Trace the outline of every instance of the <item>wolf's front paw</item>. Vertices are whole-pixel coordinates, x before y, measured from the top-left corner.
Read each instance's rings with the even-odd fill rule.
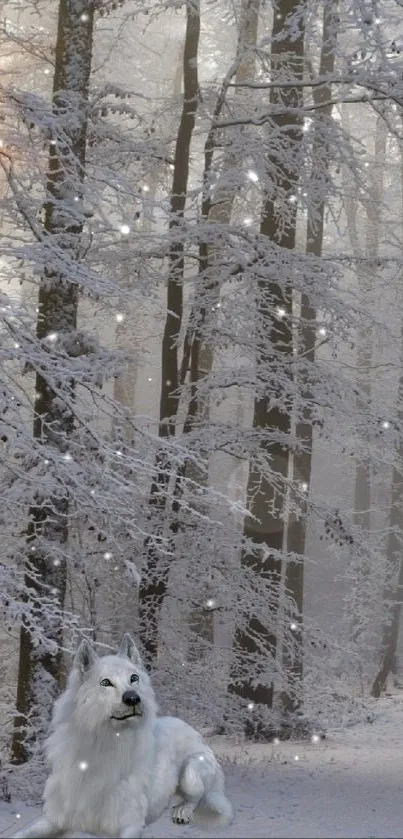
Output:
[[[172,811],[172,821],[176,824],[191,824],[193,821],[194,806],[188,803],[182,803],[177,805],[173,806]]]

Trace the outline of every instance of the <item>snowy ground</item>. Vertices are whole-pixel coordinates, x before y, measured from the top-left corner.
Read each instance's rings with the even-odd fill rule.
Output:
[[[218,737],[213,744],[224,763],[229,794],[237,809],[235,824],[216,833],[223,839],[278,837],[307,837],[311,839],[333,837],[378,837],[403,837],[403,698],[401,694],[383,700],[374,706],[374,720],[328,734],[326,740],[315,743],[282,743],[270,746],[257,744],[245,746]],[[0,803],[0,836],[8,837],[37,816],[36,808]],[[145,837],[159,839],[178,837],[185,839],[206,839],[207,834],[194,827],[175,827],[166,816],[145,831]]]

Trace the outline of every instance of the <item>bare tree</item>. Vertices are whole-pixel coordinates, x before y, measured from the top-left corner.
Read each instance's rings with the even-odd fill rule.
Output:
[[[382,113],[376,120],[373,163],[370,168],[370,175],[367,195],[358,195],[360,188],[355,184],[353,196],[348,183],[348,172],[344,168],[345,204],[351,245],[356,262],[359,293],[363,304],[372,302],[378,268],[377,263],[380,243],[386,150],[388,128]],[[371,505],[372,461],[370,449],[371,439],[367,432],[362,433],[362,417],[361,426],[358,430],[362,450],[357,455],[355,467],[354,496],[354,522],[363,535],[371,533]],[[371,409],[372,387],[373,332],[370,319],[363,317],[358,329],[357,340],[357,407],[362,416],[368,415]],[[352,626],[352,636],[356,641],[360,633],[360,624],[357,618],[367,598],[365,592],[369,569],[366,550],[360,556],[354,583]],[[363,247],[360,243],[358,220],[358,212],[360,203],[364,205],[365,213],[365,241]]]
[[[222,275],[222,248],[202,240],[199,247],[200,265],[198,286],[185,338],[182,368],[182,380],[187,372],[184,366],[189,365],[191,381],[191,391],[184,431],[189,431],[197,425],[207,426],[210,418],[210,394],[198,389],[205,383],[212,371],[214,358],[214,348],[211,334],[214,330],[220,295],[220,279]],[[207,225],[224,227],[224,234],[231,219],[235,199],[238,188],[239,156],[234,152],[230,138],[227,144],[212,125],[208,133],[204,149],[203,194],[201,214]],[[235,60],[226,75],[216,102],[213,120],[217,118],[227,103],[230,83],[233,78],[236,85],[253,80],[255,72],[255,58],[258,29],[260,0],[244,0],[241,7]],[[210,578],[210,568],[202,566],[195,575],[195,568],[191,568],[193,584],[199,581],[196,588],[199,605],[192,608],[189,624],[191,636],[189,648],[191,657],[199,659],[205,650],[205,643],[214,643],[214,608],[208,604],[214,603],[214,585]],[[208,469],[198,469],[195,462],[186,465],[186,476],[200,486],[207,485]],[[224,144],[225,150],[213,192],[211,188],[211,178],[214,171],[214,152]],[[238,88],[235,99],[243,95]],[[208,461],[208,452],[204,453]],[[203,512],[208,513],[207,507]]]
[[[393,468],[392,479],[392,488],[388,536],[386,549],[387,571],[387,584],[384,594],[384,617],[381,629],[380,664],[371,689],[371,695],[378,699],[385,688],[388,676],[396,673],[396,657],[399,631],[401,608],[403,597],[403,567],[401,538],[402,518],[403,484],[402,478],[403,462],[403,446],[401,442],[396,452],[396,461]],[[399,406],[403,405],[403,376],[400,376],[397,396]],[[401,406],[398,411],[398,418],[399,426],[403,419]],[[403,365],[403,352],[400,360]],[[402,333],[402,347],[403,345],[403,331]]]
[[[295,434],[297,443],[292,460],[293,484],[291,495],[296,512],[290,516],[287,534],[287,544],[288,558],[285,569],[285,587],[296,609],[288,615],[287,630],[292,625],[291,635],[292,643],[285,646],[292,651],[284,654],[283,667],[287,674],[286,688],[281,695],[284,711],[291,712],[300,704],[303,672],[303,617],[304,561],[309,495],[312,465],[314,405],[312,386],[315,377],[314,368],[317,339],[317,313],[309,295],[304,291],[301,295],[297,344],[297,351],[299,359],[299,371],[296,375],[301,401],[301,407],[296,421]],[[312,90],[316,108],[313,128],[310,177],[307,190],[308,202],[308,214],[306,236],[306,254],[317,258],[322,256],[325,211],[327,194],[329,169],[332,161],[332,146],[329,125],[332,112],[330,83]],[[327,0],[323,7],[322,43],[319,67],[319,77],[325,79],[333,75],[338,27],[338,0]]]
[[[399,632],[401,609],[403,598],[403,565],[401,536],[403,523],[402,518],[403,488],[403,444],[400,438],[395,455],[392,476],[391,496],[388,535],[386,549],[387,581],[384,594],[384,615],[381,629],[380,664],[371,689],[371,695],[377,699],[384,690],[389,674],[396,674],[396,660]],[[403,426],[403,376],[400,372],[398,384],[397,399],[397,425],[400,430]],[[403,154],[400,148],[401,190],[403,199]],[[401,329],[401,338],[400,363],[403,369],[403,329]]]
[[[37,366],[35,388],[36,394],[33,436],[40,443],[47,443],[67,460],[69,456],[69,438],[73,430],[74,418],[71,403],[74,398],[74,379],[66,375],[61,376],[52,362],[54,344],[64,347],[67,355],[74,350],[79,292],[77,267],[82,257],[83,214],[77,209],[82,205],[87,133],[87,107],[91,65],[94,13],[94,4],[85,0],[60,0],[59,6],[53,87],[53,106],[43,230],[40,235],[44,267],[39,289],[36,336],[42,357]],[[61,673],[61,649],[63,633],[63,613],[66,585],[66,564],[65,547],[68,537],[69,492],[62,479],[51,498],[38,494],[37,503],[30,508],[27,532],[27,556],[25,574],[27,597],[33,611],[40,609],[46,625],[46,609],[42,606],[45,597],[53,604],[52,618],[43,631],[49,642],[46,649],[35,647],[26,621],[21,626],[16,721],[12,746],[13,758],[16,763],[23,763],[30,754],[30,740],[26,726],[28,716],[33,720],[35,738],[47,727],[47,719],[43,720],[43,690],[47,691],[46,714],[50,713],[51,697],[55,696]]]
[[[198,50],[200,30],[200,10],[197,0],[188,0],[186,7],[186,27],[183,62],[184,95],[182,112],[177,135],[170,205],[170,217],[169,226],[171,237],[169,252],[169,272],[167,284],[167,311],[162,342],[159,438],[175,437],[176,418],[179,406],[180,372],[178,357],[178,339],[181,327],[183,314],[184,247],[186,235],[186,226],[184,222],[190,161],[190,146],[195,123],[199,95],[198,84]],[[168,502],[170,478],[171,474],[169,456],[166,449],[160,448],[157,454],[155,469],[156,473],[150,496],[150,515],[155,523],[155,535],[147,539],[145,565],[143,569],[139,594],[141,631],[145,651],[150,664],[156,659],[158,644],[158,620],[167,589],[169,567],[163,521]]]
[[[273,703],[273,686],[277,642],[276,629],[286,522],[285,503],[289,463],[292,405],[291,363],[293,350],[292,317],[292,286],[290,282],[277,282],[276,272],[264,267],[257,274],[257,354],[256,358],[257,372],[253,424],[258,442],[257,451],[251,453],[247,491],[248,514],[244,523],[244,545],[241,561],[243,567],[256,575],[256,587],[261,580],[269,593],[266,619],[261,615],[245,614],[242,626],[237,626],[234,642],[234,661],[229,689],[246,702],[270,708]],[[270,129],[276,139],[276,151],[269,153],[266,194],[263,203],[260,234],[271,241],[276,251],[291,251],[295,248],[296,230],[296,193],[299,174],[299,154],[301,146],[301,121],[295,114],[301,105],[301,87],[277,87],[270,88],[270,101],[273,106],[283,106],[283,112],[272,118]],[[301,82],[303,74],[305,4],[295,0],[284,0],[274,5],[270,63],[273,83],[277,79]],[[242,675],[248,671],[245,659],[256,664],[256,678],[253,684]],[[277,376],[279,364],[286,371],[282,378]]]

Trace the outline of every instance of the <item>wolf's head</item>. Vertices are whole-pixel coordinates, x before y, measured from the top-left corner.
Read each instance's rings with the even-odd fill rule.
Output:
[[[77,724],[80,728],[92,731],[105,724],[110,725],[117,732],[128,726],[139,725],[156,714],[156,701],[149,677],[142,665],[140,655],[130,635],[125,634],[116,655],[98,656],[88,640],[82,641],[77,651],[67,689],[67,694],[71,691],[74,695],[74,716]]]

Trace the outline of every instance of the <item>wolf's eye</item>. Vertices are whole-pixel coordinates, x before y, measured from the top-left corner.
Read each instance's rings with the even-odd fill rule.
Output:
[[[112,682],[107,678],[101,680],[100,685],[104,687],[106,687],[113,686]]]
[[[130,683],[138,682],[139,680],[139,676],[136,674],[132,674],[130,678]]]

